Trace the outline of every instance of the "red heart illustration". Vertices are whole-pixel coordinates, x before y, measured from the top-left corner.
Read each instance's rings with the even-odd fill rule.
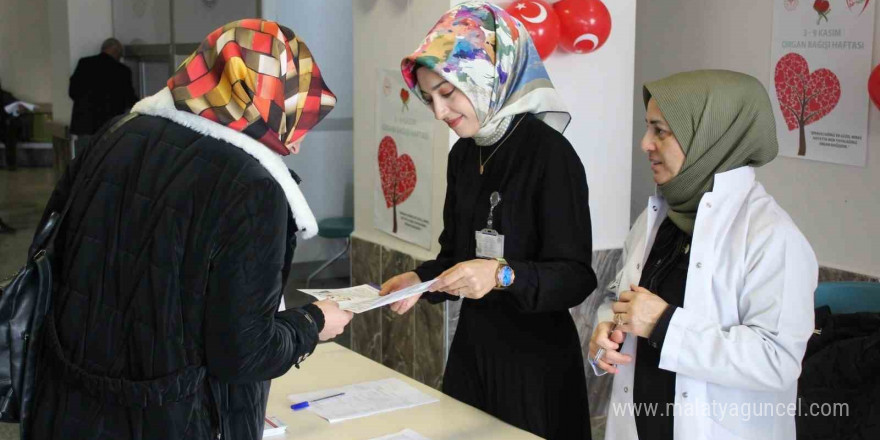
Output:
[[[835,108],[839,101],[841,93],[840,83],[836,75],[828,69],[823,68],[810,73],[807,61],[800,55],[796,53],[788,53],[777,62],[775,70],[775,83],[778,101],[787,126],[790,131],[800,127],[800,143],[798,155],[804,156],[806,152],[806,147],[804,127],[823,118]]]
[[[378,161],[382,188],[387,208],[394,208],[394,221],[393,232],[397,233],[397,223],[396,206],[406,201],[414,190],[417,183],[416,169],[412,158],[406,154],[398,156],[396,143],[392,137],[386,135],[380,142],[378,153]]]

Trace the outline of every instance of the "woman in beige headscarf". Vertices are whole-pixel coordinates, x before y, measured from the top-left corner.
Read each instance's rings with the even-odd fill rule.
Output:
[[[801,361],[813,328],[813,292],[817,283],[817,264],[812,249],[795,224],[755,178],[754,168],[772,161],[777,153],[774,119],[766,91],[756,78],[728,71],[698,71],[679,74],[644,85],[647,130],[640,145],[650,161],[659,196],[651,197],[648,206],[633,226],[625,243],[623,268],[610,288],[616,295],[600,308],[599,320],[590,345],[590,360],[596,374],[615,373],[606,434],[607,439],[795,439],[794,415],[787,411],[795,403]]]

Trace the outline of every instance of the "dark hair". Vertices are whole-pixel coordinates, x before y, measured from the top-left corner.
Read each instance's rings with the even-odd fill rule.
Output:
[[[120,53],[123,51],[123,47],[122,43],[118,40],[114,38],[108,38],[102,43],[101,48],[101,52],[105,52],[110,49],[117,49]]]

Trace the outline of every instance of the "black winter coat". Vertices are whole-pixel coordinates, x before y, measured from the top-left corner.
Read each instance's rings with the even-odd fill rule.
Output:
[[[315,305],[277,313],[295,245],[296,226],[282,188],[264,166],[240,148],[161,117],[140,115],[106,137],[116,144],[99,167],[94,163],[100,144],[94,144],[75,160],[52,195],[45,213],[62,209],[75,177],[85,172],[89,181],[75,199],[60,232],[52,315],[60,343],[44,343],[32,429],[34,439],[215,439],[260,439],[270,380],[282,375],[313,351],[324,319]]]
[[[70,129],[72,134],[83,135],[92,135],[109,120],[123,113],[134,105],[137,99],[133,85],[131,69],[107,54],[102,53],[97,55],[80,59],[73,74],[70,79],[68,94],[73,101],[73,106]]]
[[[872,440],[880,438],[880,361],[880,313],[860,313],[832,315],[828,305],[816,309],[816,327],[821,332],[812,336],[808,344],[798,385],[798,400],[800,412],[796,418],[798,440]]]

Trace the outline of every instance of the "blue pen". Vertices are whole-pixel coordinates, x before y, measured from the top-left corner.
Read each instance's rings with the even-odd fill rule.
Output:
[[[301,402],[291,405],[291,410],[298,411],[309,407],[311,402],[315,402],[327,399],[344,395],[346,393],[342,392],[340,393],[308,401]]]

